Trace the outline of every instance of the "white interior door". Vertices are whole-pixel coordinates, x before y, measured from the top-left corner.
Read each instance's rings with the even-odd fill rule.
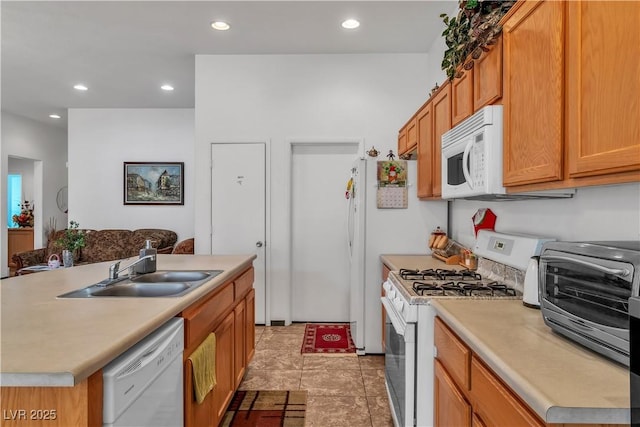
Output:
[[[347,204],[345,198],[346,185],[358,148],[358,144],[330,144],[322,143],[314,144],[307,143],[292,145],[291,170],[291,241],[292,321],[324,321],[349,322],[350,284],[350,274],[347,221]]]
[[[255,279],[254,286],[256,293],[256,324],[266,324],[266,258],[265,254],[266,224],[266,182],[265,155],[266,147],[264,143],[214,143],[212,147],[212,178],[211,182],[212,194],[212,254],[256,254],[258,258],[254,259]]]

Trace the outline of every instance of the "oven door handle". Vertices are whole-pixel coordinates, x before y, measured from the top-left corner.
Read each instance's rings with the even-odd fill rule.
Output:
[[[622,269],[609,268],[598,264],[583,260],[570,257],[551,255],[541,256],[541,261],[547,261],[551,260],[560,261],[564,261],[579,264],[591,268],[595,269],[601,272],[618,276],[625,277],[629,276],[631,273],[628,269],[620,268]]]
[[[388,299],[381,297],[381,301],[385,309],[386,315],[390,319],[393,326],[397,334],[404,337],[405,335],[405,328],[396,313]]]

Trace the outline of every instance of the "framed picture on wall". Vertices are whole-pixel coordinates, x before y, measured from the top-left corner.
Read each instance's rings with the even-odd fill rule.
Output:
[[[184,205],[184,162],[124,162],[124,205]]]

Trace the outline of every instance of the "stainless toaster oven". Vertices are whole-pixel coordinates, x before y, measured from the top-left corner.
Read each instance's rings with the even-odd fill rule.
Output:
[[[540,306],[545,323],[555,331],[611,359],[628,366],[629,362],[629,297],[638,297],[640,284],[640,241],[617,241],[615,242],[548,242],[543,246],[539,267],[539,288]]]

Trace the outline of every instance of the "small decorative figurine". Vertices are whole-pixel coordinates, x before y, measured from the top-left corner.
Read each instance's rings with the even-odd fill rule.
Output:
[[[379,154],[378,149],[377,151],[373,145],[372,148],[366,153],[371,157],[377,157]]]
[[[389,154],[388,152],[387,156],[390,161],[393,161],[395,158],[395,153],[394,155],[393,150],[389,150]]]

